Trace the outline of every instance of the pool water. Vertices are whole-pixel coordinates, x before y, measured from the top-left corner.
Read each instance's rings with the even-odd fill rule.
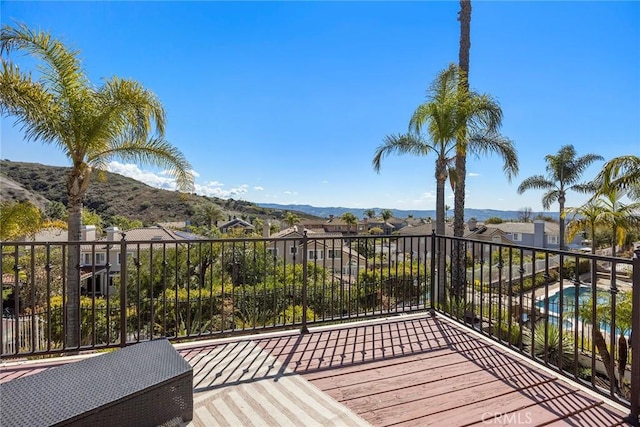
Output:
[[[547,310],[549,314],[548,317],[550,323],[558,325],[559,321],[559,317],[558,313],[562,310],[566,313],[573,313],[575,305],[576,290],[576,286],[568,286],[563,288],[563,302],[560,306],[560,295],[559,290],[548,297],[548,307],[543,299],[536,301],[535,306],[539,308],[543,311]],[[590,299],[592,294],[590,286],[580,286],[578,289],[578,305],[581,306],[587,303]],[[563,328],[569,330],[573,330],[575,319],[568,319],[563,321]],[[609,300],[608,296],[599,296],[597,299],[597,305],[609,304]],[[606,333],[610,332],[610,327],[607,323],[602,323],[599,328]],[[579,318],[580,324],[585,323]]]

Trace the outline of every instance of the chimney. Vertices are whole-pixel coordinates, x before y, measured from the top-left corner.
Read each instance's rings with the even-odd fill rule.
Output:
[[[114,241],[118,240],[117,235],[119,232],[119,231],[118,227],[112,226],[113,227],[108,227],[106,230],[107,236],[107,240],[110,241]]]
[[[468,223],[467,223],[469,231],[475,231],[477,228],[477,220],[473,217],[471,217],[468,221]]]
[[[263,237],[267,238],[270,237],[270,231],[271,223],[267,222],[263,223]]]
[[[87,226],[82,226],[81,231],[81,240],[84,241],[95,241],[96,239],[96,226],[94,225],[85,225]]]
[[[545,231],[545,220],[534,220],[534,239],[533,246],[541,248],[545,247],[544,241]]]
[[[330,222],[334,219],[334,215],[332,214],[330,214],[329,217],[329,222]]]

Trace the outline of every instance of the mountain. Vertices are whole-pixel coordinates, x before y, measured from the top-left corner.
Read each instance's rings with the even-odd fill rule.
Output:
[[[253,203],[239,200],[202,196],[194,194],[182,194],[175,191],[161,189],[149,186],[139,181],[118,174],[107,172],[103,180],[95,172],[84,199],[84,207],[97,213],[108,225],[110,218],[116,215],[142,221],[146,225],[153,225],[159,222],[181,222],[189,220],[193,222],[193,218],[201,207],[211,204],[217,205],[227,218],[238,217],[250,220],[257,217],[264,219],[282,219],[285,211],[258,206]],[[66,180],[70,168],[43,165],[38,163],[14,162],[7,160],[0,160],[0,202],[30,201],[44,211],[49,203],[54,201],[67,204]],[[302,212],[296,212],[301,218],[315,218]]]
[[[318,217],[326,218],[332,215],[337,217],[349,211],[359,218],[364,218],[366,209],[362,208],[330,207],[318,207],[301,204],[283,204],[260,203],[258,205],[265,208],[303,212]],[[521,211],[500,210],[486,209],[475,209],[469,208],[465,210],[465,219],[474,218],[481,222],[492,217],[498,217],[507,220],[511,219],[516,220],[520,217]],[[410,216],[417,218],[435,218],[435,210],[412,210],[390,209],[394,217],[404,218]],[[532,218],[540,215],[545,217],[558,218],[558,213],[550,212],[531,212]],[[375,211],[377,215],[386,208],[377,208],[371,208]],[[451,210],[447,215],[454,216]]]
[[[331,215],[339,216],[346,212],[351,212],[359,218],[364,218],[366,209],[342,207],[320,207],[298,204],[283,205],[263,203],[257,204],[245,201],[179,193],[149,186],[139,181],[118,174],[107,172],[103,181],[95,174],[86,194],[84,206],[98,214],[108,224],[111,217],[117,215],[141,221],[146,225],[151,225],[161,222],[174,222],[191,221],[201,207],[212,203],[218,206],[228,218],[236,216],[250,220],[254,218],[282,220],[286,211],[290,211],[305,219],[327,218]],[[65,167],[50,166],[34,163],[0,160],[0,202],[13,201],[30,201],[43,210],[50,202],[55,201],[65,204],[67,199],[66,180],[69,168]],[[520,215],[520,211],[507,211],[487,209],[465,209],[465,218],[474,217],[481,222],[491,217],[499,217],[503,219],[517,219]],[[390,209],[395,217],[404,218],[411,215],[416,218],[435,218],[435,210],[410,210]],[[558,214],[549,212],[533,212],[532,216],[541,215],[558,219]],[[372,208],[378,214],[385,208]],[[449,217],[454,213],[449,211]]]

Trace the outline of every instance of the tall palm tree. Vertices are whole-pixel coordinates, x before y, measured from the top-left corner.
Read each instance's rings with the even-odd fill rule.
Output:
[[[364,214],[370,219],[374,218],[375,216],[375,210],[371,209],[368,209],[364,211]]]
[[[457,136],[456,145],[456,159],[457,181],[456,188],[454,192],[454,236],[462,237],[464,233],[464,218],[466,175],[466,126],[462,125]],[[458,64],[459,70],[459,74],[458,89],[460,93],[460,99],[465,99],[469,89],[469,62],[471,42],[470,39],[470,27],[472,7],[470,0],[460,0],[460,9],[458,19],[460,23],[459,56]]]
[[[0,114],[16,117],[16,122],[25,132],[26,139],[54,145],[64,152],[72,163],[67,182],[68,204],[68,229],[70,242],[80,242],[82,202],[95,169],[102,178],[109,161],[115,159],[149,164],[167,169],[175,177],[177,189],[187,191],[193,188],[193,178],[189,164],[181,152],[164,139],[165,112],[158,98],[135,81],[114,77],[105,80],[103,86],[97,87],[90,83],[81,67],[78,52],[70,49],[46,32],[32,30],[23,24],[16,27],[3,26],[0,33],[0,52],[2,56],[2,68],[0,76]],[[66,319],[65,343],[69,349],[78,348],[80,340],[79,296],[80,292],[80,244],[69,250],[68,261],[65,315]],[[24,72],[9,58],[13,52],[29,54],[37,60],[39,67],[36,81],[29,72]]]
[[[499,154],[504,160],[504,170],[509,180],[518,170],[517,156],[512,141],[496,133],[502,114],[498,104],[485,94],[481,95],[473,92],[466,93],[461,101],[458,89],[459,73],[456,65],[452,64],[447,68],[441,71],[429,87],[427,102],[418,106],[410,120],[408,134],[387,136],[382,145],[377,148],[373,161],[374,169],[379,172],[382,158],[391,153],[419,155],[424,156],[435,153],[436,159],[435,173],[436,185],[436,232],[441,235],[445,233],[444,185],[448,177],[454,190],[457,183],[458,172],[455,170],[456,140],[463,126],[468,132],[466,139],[466,150],[479,155],[491,152]],[[426,128],[426,135],[421,132]]]
[[[438,142],[431,142],[425,139],[422,135],[414,133],[409,133],[402,135],[390,135],[385,137],[384,144],[378,147],[373,162],[374,169],[379,173],[381,166],[381,161],[384,156],[392,152],[396,152],[402,154],[410,154],[426,156],[431,153],[434,153],[436,157],[435,176],[436,184],[436,233],[443,236],[445,231],[444,220],[444,193],[445,183],[449,175],[449,170],[453,165],[455,146],[451,140],[442,140]]]
[[[288,227],[292,227],[296,224],[300,222],[300,219],[298,215],[289,211],[288,210],[285,214],[283,221]]]
[[[386,222],[393,217],[393,213],[392,211],[388,209],[385,209],[381,211],[381,216],[384,221],[385,222]]]
[[[554,155],[550,154],[545,156],[547,176],[535,175],[525,179],[519,186],[517,190],[519,194],[531,189],[546,190],[542,199],[543,209],[549,209],[551,205],[557,201],[559,205],[560,250],[565,249],[565,219],[563,214],[566,200],[566,191],[571,190],[583,193],[593,192],[593,185],[588,183],[578,183],[585,170],[594,162],[598,160],[603,160],[602,156],[594,154],[588,154],[578,157],[573,145],[565,145]]]
[[[595,181],[597,187],[606,191],[607,188],[613,188],[619,191],[626,191],[629,198],[635,200],[640,200],[640,156],[632,155],[627,155],[614,158],[605,163],[601,172],[596,176]],[[600,194],[601,190],[597,190],[596,195]]]

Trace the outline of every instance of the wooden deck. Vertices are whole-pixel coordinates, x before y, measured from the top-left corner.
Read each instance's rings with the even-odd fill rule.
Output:
[[[597,427],[623,425],[628,411],[559,377],[553,373],[524,360],[495,344],[443,318],[424,315],[401,317],[340,326],[312,328],[311,333],[302,335],[294,331],[174,345],[194,369],[194,419],[189,426],[368,426],[443,426],[524,425],[528,426],[559,425]],[[24,365],[4,364],[0,377],[3,381],[43,369],[42,365],[29,363]]]

